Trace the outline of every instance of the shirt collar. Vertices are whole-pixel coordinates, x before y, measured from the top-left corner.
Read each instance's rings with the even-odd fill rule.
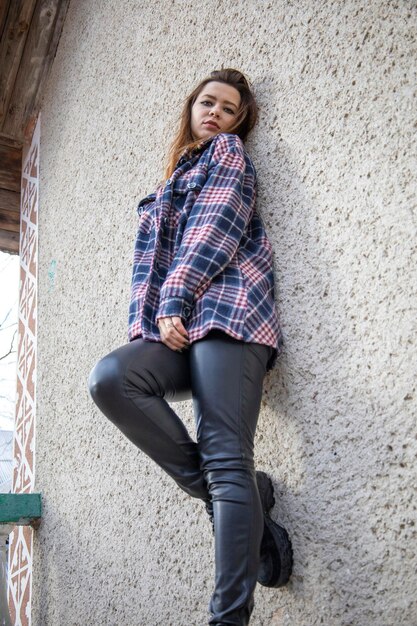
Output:
[[[198,154],[206,148],[217,135],[215,135],[203,140],[193,148],[191,150],[187,149],[183,152],[176,166],[178,167]]]

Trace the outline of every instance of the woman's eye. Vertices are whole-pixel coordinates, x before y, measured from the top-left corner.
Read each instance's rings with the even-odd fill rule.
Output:
[[[212,102],[208,101],[202,101],[201,104],[205,106],[212,106]]]
[[[233,115],[234,113],[235,112],[231,109],[226,107],[224,110],[226,113],[231,114]]]

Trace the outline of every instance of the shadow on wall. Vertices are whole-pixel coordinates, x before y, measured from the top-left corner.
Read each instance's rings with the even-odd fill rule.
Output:
[[[261,184],[258,203],[275,251],[278,308],[284,335],[284,352],[265,381],[262,421],[257,434],[258,466],[269,471],[274,478],[277,502],[273,514],[290,532],[294,550],[294,571],[288,587],[284,589],[280,604],[292,608],[293,623],[302,623],[302,610],[305,605],[309,616],[315,615],[314,624],[358,624],[374,619],[383,612],[377,598],[388,590],[380,575],[390,551],[383,534],[391,529],[389,520],[382,522],[389,512],[392,468],[389,462],[390,419],[384,402],[383,383],[379,379],[370,355],[378,350],[378,335],[371,332],[373,307],[367,307],[366,286],[361,280],[361,261],[369,252],[352,218],[350,205],[323,205],[323,192],[310,194],[295,167],[290,147],[282,140],[273,144],[273,136],[265,134],[262,162],[273,161],[276,170],[265,173],[259,171]],[[388,593],[394,600],[401,597],[401,576],[398,582],[391,580]],[[272,624],[285,624],[281,609],[271,615]],[[258,588],[258,593],[269,599],[270,592]]]

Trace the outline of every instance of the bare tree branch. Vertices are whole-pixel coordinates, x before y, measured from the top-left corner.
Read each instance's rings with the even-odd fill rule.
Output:
[[[4,325],[12,312],[14,311],[16,304],[17,301],[15,301],[6,314],[2,322],[0,322],[0,328],[1,330],[5,330],[6,329],[4,326]]]
[[[5,260],[3,256],[2,259],[3,263],[1,265],[0,269],[0,273],[6,272],[7,270],[10,266],[12,264],[13,258],[6,258]],[[9,256],[12,257],[12,255]]]
[[[8,326],[2,327],[4,326],[0,325],[0,331],[4,331],[9,329],[12,328],[17,325],[17,322],[13,322],[15,323],[12,323]]]
[[[17,329],[15,329],[11,342],[11,344],[8,352],[0,357],[0,361],[5,359],[6,358],[11,354],[16,352],[17,351],[13,350],[13,346],[15,338],[17,331]]]

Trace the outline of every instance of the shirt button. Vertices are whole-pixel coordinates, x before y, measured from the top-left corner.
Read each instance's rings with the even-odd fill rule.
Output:
[[[164,223],[166,226],[169,222],[169,221],[168,217],[165,217],[164,219]]]
[[[196,187],[196,183],[194,182],[190,182],[187,184],[187,188],[190,189],[194,189]]]
[[[185,308],[184,306],[183,313],[184,317],[186,318],[190,317],[191,313],[191,308],[187,306]]]
[[[155,264],[155,268],[158,269],[159,269],[160,265],[158,261],[156,261]]]
[[[171,182],[171,178],[168,178],[166,182],[166,185],[170,185],[172,181]]]

